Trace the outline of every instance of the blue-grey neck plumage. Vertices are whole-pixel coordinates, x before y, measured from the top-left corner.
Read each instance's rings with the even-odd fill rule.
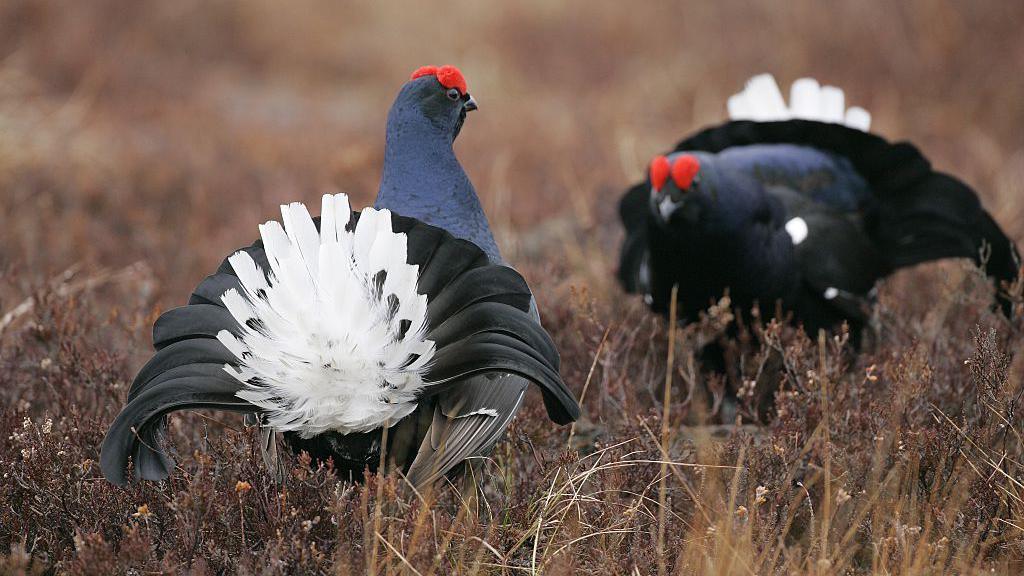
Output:
[[[451,108],[435,97],[439,81],[430,75],[409,81],[399,93],[388,115],[383,175],[375,207],[388,209],[444,229],[455,236],[476,243],[494,263],[503,261],[474,187],[455,156],[453,144],[465,117],[465,111]]]

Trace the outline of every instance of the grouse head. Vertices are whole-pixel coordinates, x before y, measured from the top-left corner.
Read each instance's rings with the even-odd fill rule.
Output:
[[[661,155],[655,157],[651,162],[649,172],[651,187],[651,207],[656,220],[663,225],[681,219],[692,225],[699,219],[700,208],[696,192],[700,185],[700,161],[696,156],[685,154],[669,157]]]
[[[713,156],[703,153],[675,153],[668,156],[658,156],[653,159],[649,169],[650,195],[649,206],[654,221],[659,227],[675,236],[719,236],[749,229],[752,225],[762,224],[774,228],[775,210],[763,192],[763,187],[743,174],[716,170]]]
[[[468,92],[466,80],[459,69],[450,65],[438,66],[424,66],[416,70],[399,93],[392,108],[392,113],[410,121],[425,119],[434,130],[445,136],[447,140],[452,141],[457,137],[468,113],[477,109],[477,104]]]

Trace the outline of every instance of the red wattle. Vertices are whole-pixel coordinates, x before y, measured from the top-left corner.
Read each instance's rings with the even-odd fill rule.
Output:
[[[430,75],[437,75],[437,66],[423,66],[414,71],[410,78],[412,80],[425,76]]]
[[[468,86],[464,77],[460,70],[454,66],[450,65],[444,65],[437,69],[436,75],[441,84],[448,89],[454,88],[458,89],[461,94],[466,94],[468,90]]]
[[[417,69],[411,76],[410,81],[425,76],[435,76],[446,89],[457,88],[461,94],[466,94],[468,90],[468,86],[464,77],[460,70],[456,67],[451,65],[444,65],[440,67],[432,66],[423,66]]]
[[[671,169],[672,180],[681,191],[686,191],[691,185],[700,168],[699,160],[695,156],[689,155],[681,155],[674,160]]]
[[[669,175],[670,168],[668,160],[665,156],[656,156],[651,162],[649,170],[651,184],[655,191],[660,191],[663,187]]]

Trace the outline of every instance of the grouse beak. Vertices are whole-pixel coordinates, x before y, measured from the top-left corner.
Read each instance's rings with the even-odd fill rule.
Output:
[[[697,202],[693,201],[687,197],[688,192],[683,192],[672,186],[668,186],[660,191],[654,191],[651,198],[651,207],[661,225],[668,225],[678,211],[686,223],[692,225],[698,220],[700,209]]]
[[[663,195],[660,199],[656,201],[656,209],[661,218],[662,221],[667,223],[673,214],[679,206],[669,195]]]
[[[468,112],[473,111],[478,109],[478,105],[474,98],[467,93],[465,97],[466,99],[464,102],[464,110]]]

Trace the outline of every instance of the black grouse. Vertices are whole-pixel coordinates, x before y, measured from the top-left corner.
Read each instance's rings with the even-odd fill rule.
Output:
[[[457,469],[466,459],[486,455],[508,427],[531,382],[539,386],[550,417],[561,425],[576,419],[580,409],[559,375],[559,356],[547,332],[541,327],[531,291],[522,277],[502,261],[473,188],[451,148],[468,112],[477,109],[460,71],[450,65],[418,69],[399,92],[388,118],[384,173],[376,206],[354,213],[345,194],[323,196],[320,218],[312,218],[303,204],[282,205],[282,224],[272,221],[260,226],[261,239],[229,256],[217,271],[200,283],[185,306],[166,311],[156,322],[152,336],[156,354],[139,372],[130,389],[126,405],[111,426],[102,445],[101,466],[107,480],[125,484],[130,457],[136,477],[157,480],[167,477],[173,465],[162,438],[168,412],[186,409],[219,409],[245,413],[263,427],[262,447],[269,466],[277,467],[276,432],[282,432],[287,445],[322,460],[331,458],[338,472],[358,480],[365,469],[376,470],[383,457],[419,487]]]
[[[620,214],[626,230],[618,277],[627,291],[643,294],[655,312],[668,313],[672,287],[678,285],[679,318],[692,320],[727,291],[734,306],[744,312],[756,304],[773,309],[778,302],[810,333],[846,322],[856,335],[868,320],[875,283],[898,268],[943,258],[974,258],[997,281],[1011,281],[1018,276],[1020,263],[1015,246],[982,207],[976,194],[960,180],[935,170],[913,144],[889,142],[869,132],[870,114],[859,107],[845,108],[843,91],[805,78],[793,83],[788,107],[772,76],[762,75],[749,80],[745,90],[728,100],[731,121],[699,132],[681,141],[670,154],[653,159],[646,180],[630,188],[620,203]]]

